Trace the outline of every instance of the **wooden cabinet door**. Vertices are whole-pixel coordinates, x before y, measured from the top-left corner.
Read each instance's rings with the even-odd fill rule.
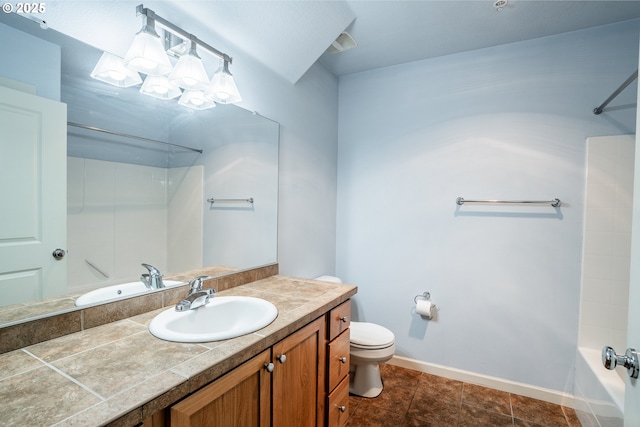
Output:
[[[170,411],[171,427],[229,427],[233,426],[252,427],[270,427],[271,395],[271,374],[265,369],[265,365],[271,362],[271,350],[266,350],[245,363],[172,407]]]
[[[325,318],[321,317],[273,346],[273,361],[275,365],[273,375],[273,394],[272,399],[274,427],[288,427],[292,426],[303,427],[322,426],[324,422],[326,342],[325,333]]]
[[[328,344],[328,392],[330,392],[347,376],[348,376],[350,364],[350,330],[348,329],[337,338],[332,341]]]
[[[350,327],[351,309],[351,302],[352,301],[348,300],[331,310],[328,314],[329,334],[329,341],[334,339]]]
[[[338,386],[327,396],[327,423],[328,427],[343,427],[346,423],[349,417],[349,377],[345,376]]]

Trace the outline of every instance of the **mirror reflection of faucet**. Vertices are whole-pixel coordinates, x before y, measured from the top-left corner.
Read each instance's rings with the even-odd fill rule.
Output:
[[[212,278],[209,276],[199,276],[189,282],[189,295],[175,306],[175,311],[185,311],[197,308],[208,304],[210,298],[214,296],[217,290],[211,288],[202,290],[203,281]]]
[[[158,289],[166,287],[163,282],[162,275],[157,268],[151,265],[144,263],[140,264],[147,269],[149,273],[142,274],[140,279],[145,285],[149,289]]]

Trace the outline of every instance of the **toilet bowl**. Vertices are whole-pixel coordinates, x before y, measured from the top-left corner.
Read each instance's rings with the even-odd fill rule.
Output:
[[[350,326],[350,379],[349,390],[352,394],[364,397],[376,397],[383,391],[383,385],[380,373],[379,363],[387,361],[393,357],[395,350],[395,338],[393,333],[385,327],[372,323],[351,321]],[[343,283],[339,278],[331,276],[321,276],[315,279],[336,283]]]
[[[352,321],[350,325],[350,393],[364,397],[376,397],[382,392],[383,388],[379,367],[379,363],[389,361],[394,354],[395,350],[394,336],[392,332],[382,326],[372,323]]]

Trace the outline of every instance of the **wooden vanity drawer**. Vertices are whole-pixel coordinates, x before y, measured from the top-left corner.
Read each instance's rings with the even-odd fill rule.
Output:
[[[327,401],[327,422],[329,427],[343,427],[349,418],[349,379],[348,374],[333,391],[329,395]]]
[[[328,344],[328,365],[329,391],[333,390],[342,380],[346,376],[348,376],[350,361],[350,330],[348,329]]]
[[[328,328],[329,334],[328,338],[330,342],[344,331],[349,328],[350,322],[351,302],[352,301],[348,300],[336,307],[329,312],[329,323]]]

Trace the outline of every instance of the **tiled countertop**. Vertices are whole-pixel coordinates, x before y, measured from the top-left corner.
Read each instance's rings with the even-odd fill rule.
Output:
[[[278,309],[278,316],[272,324],[254,333],[228,340],[208,343],[188,344],[163,341],[152,336],[147,328],[152,318],[164,309],[154,311],[61,337],[0,355],[0,401],[2,405],[2,426],[51,426],[137,425],[145,418],[166,407],[249,359],[354,295],[358,289],[354,286],[277,275],[220,292],[217,295],[243,295],[260,297],[273,303]]]

